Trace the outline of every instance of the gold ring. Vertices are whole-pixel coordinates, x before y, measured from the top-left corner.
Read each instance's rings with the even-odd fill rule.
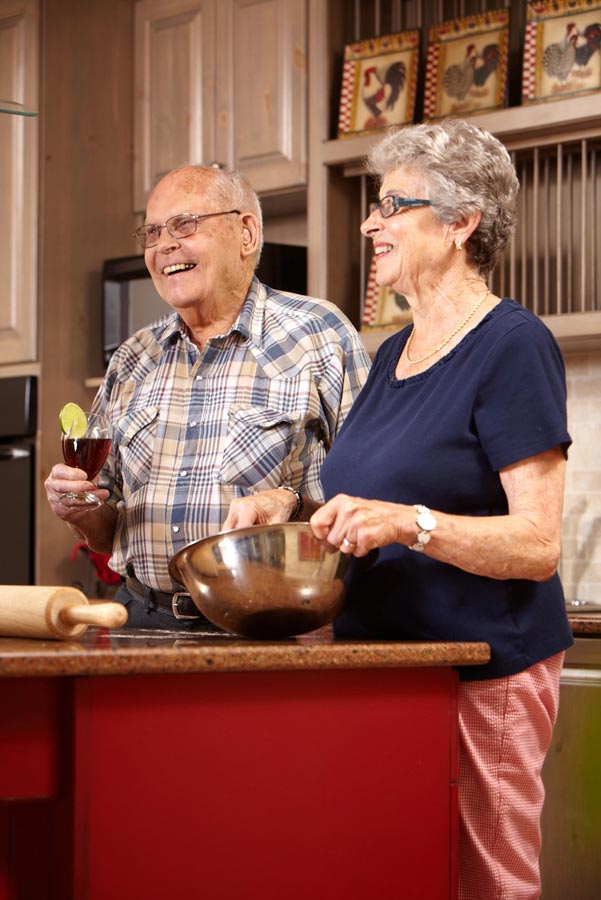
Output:
[[[342,546],[346,548],[356,547],[356,543],[351,541],[350,541],[345,537],[342,542]]]

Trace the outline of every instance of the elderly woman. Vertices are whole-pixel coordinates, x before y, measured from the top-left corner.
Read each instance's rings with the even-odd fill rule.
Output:
[[[334,626],[338,635],[417,640],[488,641],[492,650],[489,664],[460,669],[459,710],[460,734],[460,900],[534,900],[540,896],[540,817],[544,794],[540,774],[556,717],[563,652],[573,642],[557,571],[567,448],[565,371],[559,350],[547,327],[514,300],[494,296],[486,283],[515,226],[518,181],[508,153],[495,137],[464,121],[448,120],[393,130],[370,152],[368,165],[379,181],[379,196],[361,230],[373,242],[378,282],[404,295],[412,310],[413,324],[390,337],[378,351],[369,378],[323,464],[321,476],[327,502],[310,516],[314,533],[358,557],[379,547],[378,562],[352,581],[349,606]],[[295,499],[279,491],[251,498],[230,512],[230,525],[287,518]]]

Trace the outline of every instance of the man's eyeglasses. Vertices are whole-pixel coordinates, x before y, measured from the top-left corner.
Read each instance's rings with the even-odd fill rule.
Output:
[[[164,224],[149,224],[141,226],[134,231],[134,236],[143,249],[150,248],[158,243],[163,228],[167,228],[168,233],[174,238],[179,239],[193,235],[197,230],[199,221],[210,217],[234,214],[240,214],[239,209],[198,215],[186,213],[170,217]]]
[[[387,195],[377,202],[370,203],[369,208],[370,215],[377,210],[383,218],[389,218],[403,209],[435,205],[432,200],[407,198],[394,195]]]

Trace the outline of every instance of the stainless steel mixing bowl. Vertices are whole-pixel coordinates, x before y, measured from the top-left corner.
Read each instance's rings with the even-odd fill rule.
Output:
[[[260,525],[220,533],[193,543],[179,551],[169,564],[170,575],[189,592],[196,606],[210,621],[229,632],[246,637],[265,638],[278,638],[306,633],[331,622],[343,608],[345,596],[344,578],[351,557],[315,537],[308,523],[290,522],[280,525]]]

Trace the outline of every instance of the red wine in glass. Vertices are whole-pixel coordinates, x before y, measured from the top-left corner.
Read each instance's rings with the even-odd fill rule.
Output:
[[[82,469],[86,472],[89,480],[93,480],[101,469],[109,454],[112,442],[110,438],[71,438],[65,437],[62,444],[65,463],[70,466]]]
[[[67,465],[81,469],[86,472],[88,480],[93,480],[100,471],[110,452],[112,441],[112,433],[111,426],[107,419],[100,415],[90,414],[87,417],[87,426],[85,434],[81,437],[73,437],[69,434],[62,435],[62,448],[64,460]],[[71,506],[96,507],[103,503],[96,495],[90,492],[68,492],[60,497],[62,505]]]

